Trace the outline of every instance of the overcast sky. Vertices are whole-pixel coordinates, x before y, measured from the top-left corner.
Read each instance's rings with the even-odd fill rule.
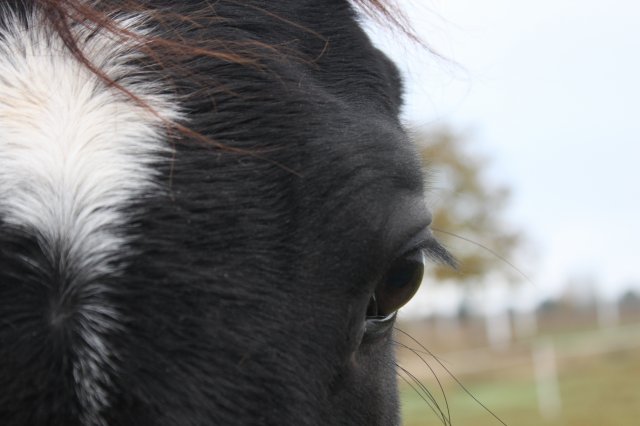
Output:
[[[405,116],[413,124],[432,126],[448,125],[469,135],[473,148],[493,158],[491,176],[515,189],[509,218],[528,232],[536,252],[535,265],[519,264],[532,276],[540,296],[558,294],[569,279],[593,279],[599,293],[611,297],[629,287],[640,289],[640,185],[640,3],[632,1],[556,0],[517,1],[511,0],[399,0],[421,37],[450,61],[439,59],[397,37],[376,33],[375,38],[406,72],[408,103]]]

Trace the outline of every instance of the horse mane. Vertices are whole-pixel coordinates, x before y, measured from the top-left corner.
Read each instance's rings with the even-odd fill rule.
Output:
[[[34,7],[41,11],[44,19],[62,39],[67,47],[81,62],[95,73],[106,79],[95,66],[87,61],[73,31],[73,26],[79,24],[95,30],[107,31],[118,37],[139,42],[138,49],[159,64],[163,65],[189,57],[200,56],[210,57],[233,63],[256,66],[260,60],[255,50],[261,51],[283,53],[279,48],[255,41],[236,42],[230,44],[225,40],[186,40],[174,31],[163,31],[163,35],[143,35],[121,27],[114,21],[114,17],[131,14],[143,16],[150,20],[153,26],[168,27],[178,24],[182,26],[198,26],[224,23],[224,19],[216,15],[215,6],[210,4],[204,9],[190,12],[188,16],[149,8],[141,1],[128,0],[114,3],[101,1],[89,2],[83,0],[31,0]],[[402,14],[394,3],[382,0],[348,0],[355,6],[371,18],[395,28],[414,38]],[[262,11],[282,21],[287,21],[266,11]],[[307,30],[310,34],[319,37],[323,37],[311,30]],[[301,27],[298,23],[288,21],[292,25]],[[232,2],[242,5],[242,0]],[[246,5],[258,11],[257,7]]]
[[[92,33],[105,32],[120,41],[134,47],[160,69],[171,69],[188,74],[194,74],[185,64],[196,58],[208,58],[239,65],[257,68],[263,67],[264,59],[284,56],[290,59],[308,61],[310,59],[296,57],[299,53],[282,46],[275,46],[256,40],[232,40],[184,38],[185,30],[224,23],[226,19],[216,14],[215,4],[207,3],[206,7],[199,10],[191,10],[186,14],[152,8],[144,1],[129,0],[113,2],[109,1],[63,0],[32,0],[26,3],[39,12],[39,17],[61,40],[75,58],[108,86],[120,91],[134,102],[154,115],[166,125],[168,135],[177,133],[195,140],[226,150],[232,150],[192,130],[187,126],[161,116],[146,102],[109,77],[100,67],[89,60],[83,51],[82,41],[78,37],[78,26],[90,29]],[[401,12],[392,0],[347,0],[345,6],[352,7],[355,13],[369,18],[384,26],[399,30],[409,38],[420,43],[411,30]],[[239,5],[243,5],[303,30],[313,37],[324,40],[325,45],[329,43],[322,35],[297,23],[251,5],[241,0],[229,0]],[[142,17],[153,31],[142,33],[120,25],[117,18],[128,16]],[[214,76],[193,75],[193,79],[202,89],[215,85]],[[318,59],[325,53],[323,48],[311,62]]]

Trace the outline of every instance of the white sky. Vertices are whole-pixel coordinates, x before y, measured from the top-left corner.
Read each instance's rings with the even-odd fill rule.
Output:
[[[407,40],[376,32],[375,38],[407,74],[408,105],[405,116],[410,122],[430,126],[448,125],[469,134],[475,148],[493,159],[492,177],[515,189],[509,218],[528,232],[537,255],[531,265],[525,258],[515,262],[532,275],[539,297],[559,293],[568,280],[583,277],[593,278],[598,293],[611,297],[630,287],[640,289],[640,226],[640,107],[640,4],[631,0],[538,0],[534,1],[508,0],[398,0],[422,38],[450,61],[441,60],[414,46],[407,46]]]

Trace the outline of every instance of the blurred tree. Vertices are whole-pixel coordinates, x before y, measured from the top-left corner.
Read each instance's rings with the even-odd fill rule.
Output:
[[[518,269],[510,264],[523,239],[521,233],[511,229],[503,218],[510,195],[509,187],[489,183],[484,173],[488,165],[488,158],[470,153],[466,147],[466,138],[445,128],[429,132],[418,132],[413,135],[427,171],[430,203],[434,218],[432,226],[436,237],[451,249],[453,255],[459,260],[459,271],[446,267],[437,267],[429,270],[437,280],[452,279],[462,283],[469,282],[481,282],[490,274],[500,274],[511,283],[522,280],[522,276]]]
[[[620,297],[619,302],[622,307],[629,308],[640,309],[640,296],[635,290],[629,289]]]

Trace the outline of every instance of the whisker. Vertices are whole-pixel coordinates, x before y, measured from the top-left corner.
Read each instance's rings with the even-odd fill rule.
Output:
[[[446,398],[446,393],[442,384],[435,371],[431,366],[418,352],[418,351],[400,342],[393,341],[398,345],[409,350],[417,356],[427,367],[431,372],[437,383],[443,397],[446,409],[447,414],[446,418],[448,419],[448,423],[451,424],[451,415],[450,408],[447,397]]]
[[[444,364],[442,361],[417,340],[410,335],[404,331],[396,327],[394,327],[396,331],[401,333],[410,339],[420,347],[440,365],[458,385],[462,390],[478,404],[488,413],[497,420],[504,426],[508,426],[505,422],[490,409],[474,396],[462,383]]]
[[[440,408],[440,406],[438,402],[426,385],[425,385],[414,375],[402,366],[396,363],[396,367],[400,368],[406,374],[407,374],[418,387],[438,410],[438,412],[444,416],[443,412]]]
[[[399,372],[396,374],[409,386],[415,391],[418,395],[429,407],[439,418],[441,420],[438,412],[433,405],[434,403],[431,394],[423,395],[422,390],[419,385],[417,388],[415,385],[415,380],[411,380],[414,382],[410,382],[408,378],[403,375]],[[406,369],[400,365],[396,364],[395,366],[408,376],[411,377]]]
[[[510,267],[515,271],[529,283],[535,287],[536,285],[534,281],[530,277],[508,260],[495,251],[483,244],[477,242],[466,237],[459,235],[455,233],[436,228],[431,227],[432,231],[453,237],[469,243],[481,248],[485,250]]]
[[[414,390],[418,395],[429,407],[442,423],[446,426],[450,426],[443,411],[441,409],[431,393],[416,377],[403,367],[396,363],[396,367],[406,374],[411,380],[413,384],[404,376],[398,372],[398,376]],[[422,392],[426,393],[425,397]],[[418,386],[417,389],[414,384]]]

